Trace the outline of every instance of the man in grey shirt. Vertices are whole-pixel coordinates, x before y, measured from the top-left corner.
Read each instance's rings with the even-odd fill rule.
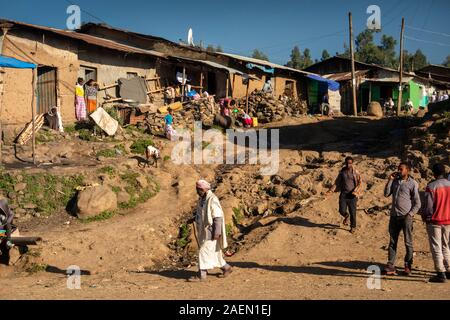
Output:
[[[401,163],[398,168],[398,172],[394,173],[390,176],[385,187],[384,194],[386,198],[392,195],[392,204],[390,216],[389,228],[390,240],[388,252],[388,264],[385,270],[386,275],[396,275],[395,263],[398,239],[401,231],[403,231],[406,250],[404,274],[410,275],[413,261],[413,215],[419,211],[421,205],[418,188],[418,184],[410,175],[411,167],[406,163]]]

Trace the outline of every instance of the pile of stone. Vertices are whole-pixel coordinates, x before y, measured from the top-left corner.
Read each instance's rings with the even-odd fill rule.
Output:
[[[248,99],[249,115],[252,117],[256,117],[260,123],[266,123],[279,121],[288,116],[299,116],[306,114],[307,108],[306,102],[286,97],[278,100],[270,94],[259,91],[255,91],[250,95]],[[240,109],[246,110],[246,98],[241,98],[238,102]]]
[[[204,128],[212,127],[215,114],[220,111],[218,104],[210,100],[202,99],[200,100],[196,100],[190,101],[184,105],[183,109],[179,110],[174,113],[174,123],[176,128],[193,128],[196,121],[201,121]],[[164,130],[164,118],[167,114],[153,113],[148,113],[144,123],[152,134],[161,134]]]
[[[447,166],[448,171],[450,168],[450,102],[444,101],[429,105],[429,111],[423,119],[419,126],[411,127],[408,131],[408,142],[405,146],[404,153],[404,157],[410,161],[414,168],[418,170],[424,179],[429,179],[432,177],[431,168],[434,163],[442,163]]]

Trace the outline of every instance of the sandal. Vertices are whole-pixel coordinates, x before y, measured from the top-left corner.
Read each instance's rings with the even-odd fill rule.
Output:
[[[349,215],[348,215],[344,218],[343,223],[343,225],[346,226],[348,226]]]
[[[195,276],[190,277],[188,280],[187,278],[187,282],[204,282],[208,279],[206,277],[202,278],[204,277]]]
[[[223,274],[218,276],[220,277],[218,278],[225,278],[229,276],[233,271],[233,268],[231,267],[225,270],[223,270]]]

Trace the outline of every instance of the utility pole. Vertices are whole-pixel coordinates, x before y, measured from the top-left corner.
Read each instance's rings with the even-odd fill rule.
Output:
[[[400,42],[400,59],[399,78],[399,91],[397,107],[397,116],[399,116],[401,111],[402,97],[402,92],[403,86],[402,88],[403,74],[403,48],[404,32],[405,20],[403,16],[402,21],[401,29]]]
[[[4,89],[5,83],[4,85],[5,78],[3,74],[0,74],[0,89],[1,87],[0,94],[0,166],[2,165],[3,157],[2,158],[3,146],[3,130],[1,121],[3,105],[3,99]],[[6,25],[5,27],[4,24],[1,28],[0,45],[0,55],[2,55],[5,46],[4,43],[6,39],[7,34],[10,28],[10,27]]]
[[[353,35],[352,18],[352,14],[353,13],[349,12],[349,30],[350,44],[351,62],[351,66],[352,86],[352,94],[353,108],[353,112],[354,116],[357,116],[357,110],[356,91],[356,87],[355,66],[354,58]]]

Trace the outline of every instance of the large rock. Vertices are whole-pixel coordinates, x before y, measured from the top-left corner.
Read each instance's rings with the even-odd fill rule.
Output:
[[[304,163],[309,163],[320,158],[320,153],[316,151],[305,150],[301,150],[299,153],[301,160]]]
[[[369,104],[368,108],[367,113],[369,116],[373,116],[381,118],[382,116],[383,118],[383,111],[381,106],[379,102],[373,101]]]
[[[334,163],[339,162],[343,160],[341,153],[334,151],[330,151],[332,152],[324,152],[322,153],[322,157],[325,162],[329,162]]]
[[[83,219],[96,216],[106,211],[117,210],[117,195],[109,187],[105,186],[98,186],[96,187],[92,187],[80,192],[78,196],[77,203],[77,214],[79,218]]]

